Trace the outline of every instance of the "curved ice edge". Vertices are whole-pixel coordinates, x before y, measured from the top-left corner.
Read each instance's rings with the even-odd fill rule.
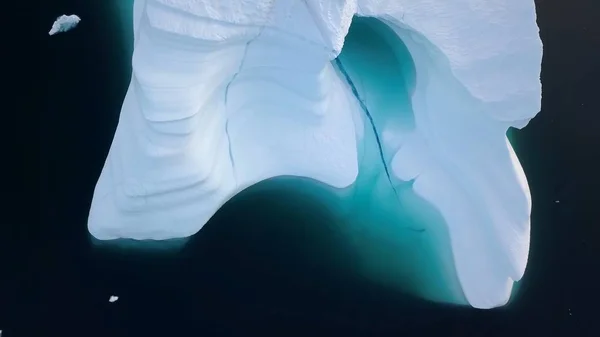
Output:
[[[382,17],[405,43],[413,56],[418,76],[413,105],[418,128],[396,153],[391,163],[393,173],[399,181],[414,180],[414,188],[417,193],[438,207],[448,224],[457,272],[466,297],[473,307],[489,308],[505,304],[510,295],[512,281],[522,278],[526,263],[529,244],[529,214],[531,205],[529,193],[523,172],[505,136],[510,120],[500,121],[477,113],[483,104],[476,101],[454,76],[443,53],[415,30],[397,20],[393,13]],[[133,105],[140,101],[130,87],[113,145],[96,190],[88,227],[93,235],[100,239],[123,237],[146,239],[160,239],[169,237],[188,236],[198,231],[222,204],[245,187],[273,176],[286,174],[285,167],[270,173],[255,173],[254,178],[239,179],[240,172],[231,168],[230,160],[220,155],[231,145],[231,139],[216,140],[217,150],[207,152],[221,170],[218,175],[209,167],[198,179],[198,185],[209,189],[181,190],[178,198],[169,205],[155,202],[148,204],[144,192],[155,187],[141,186],[135,184],[114,190],[114,182],[122,180],[124,167],[119,162],[135,161],[131,151],[114,148],[123,147],[123,137],[131,138],[129,144],[137,143],[145,147],[143,138],[124,135],[122,130],[140,125],[140,115],[132,112],[128,115],[124,112],[140,110]],[[342,165],[343,179],[332,180],[332,173],[315,179],[339,188],[350,186],[358,173],[348,175],[348,169]],[[103,194],[120,201],[120,209],[112,202],[103,203],[97,196]],[[172,227],[164,229],[164,223],[177,224],[177,231]],[[139,13],[134,15],[138,22],[146,20]],[[233,182],[226,179],[228,173],[237,178]],[[170,207],[178,211],[173,213],[159,207]],[[138,85],[138,79],[134,76],[132,86]],[[140,31],[137,27],[136,39],[138,44]],[[117,180],[111,181],[117,170]],[[135,224],[145,226],[142,230]],[[134,193],[123,192],[134,189]]]
[[[449,61],[439,49],[418,33],[395,19],[389,17],[384,19],[407,45],[415,61],[417,69],[417,87],[413,100],[417,124],[428,124],[397,153],[392,164],[399,179],[415,179],[414,189],[417,194],[433,204],[440,210],[449,227],[450,236],[457,273],[467,300],[473,307],[487,309],[507,304],[510,297],[513,282],[520,280],[524,273],[528,257],[529,246],[531,198],[524,172],[506,136],[508,127],[514,125],[524,126],[522,120],[502,121],[480,114],[474,99],[449,70]],[[441,111],[455,111],[451,117],[436,113],[437,108]],[[422,77],[425,67],[432,73],[427,79]],[[425,101],[424,94],[437,99]],[[406,165],[408,161],[417,165]],[[412,156],[414,160],[405,160]]]

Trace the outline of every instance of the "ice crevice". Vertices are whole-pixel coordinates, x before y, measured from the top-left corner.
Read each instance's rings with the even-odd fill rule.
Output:
[[[225,109],[227,109],[227,105],[228,99],[229,89],[231,85],[237,78],[240,73],[244,67],[244,63],[250,44],[254,41],[259,38],[262,32],[266,27],[262,26],[257,36],[246,43],[243,55],[238,69],[233,75],[231,79],[225,86],[224,95],[224,99]],[[231,139],[229,131],[229,121],[230,120],[226,119],[225,124],[225,132],[227,140],[228,146],[228,151],[229,157],[231,164],[233,173],[236,180],[236,186],[237,184],[237,179],[235,161],[231,144]]]
[[[379,132],[376,127],[373,118],[370,113],[368,109],[361,98],[352,80],[345,69],[341,61],[336,57],[335,61],[338,67],[344,76],[347,82],[351,88],[353,94],[356,98],[359,103],[362,110],[365,114],[369,120],[371,126],[376,140],[378,149],[382,163],[383,164],[386,176],[393,190],[397,198],[399,193],[397,192],[389,172],[388,166],[384,155],[383,150],[379,136]]]
[[[224,203],[246,188],[276,176],[305,177],[329,186],[332,191],[359,191],[364,202],[405,207],[406,191],[413,192],[441,214],[451,257],[441,256],[445,275],[456,274],[460,287],[455,296],[441,300],[484,308],[506,305],[513,285],[525,272],[529,249],[531,199],[524,172],[505,134],[509,127],[523,127],[539,111],[541,92],[539,77],[542,51],[533,1],[441,0],[270,0],[239,1],[203,0],[135,0],[133,13],[134,49],[132,60],[133,72],[111,148],[96,186],[88,220],[88,231],[99,240],[119,239],[158,240],[187,237],[197,232]],[[428,229],[413,229],[421,237],[435,235]],[[372,219],[373,229],[380,220]]]

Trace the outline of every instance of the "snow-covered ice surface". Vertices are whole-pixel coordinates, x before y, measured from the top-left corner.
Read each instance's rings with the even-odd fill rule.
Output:
[[[440,257],[447,275],[455,274],[460,288],[449,301],[486,309],[506,304],[514,282],[522,278],[528,258],[531,199],[524,173],[505,134],[509,127],[523,128],[540,109],[541,87],[539,78],[542,52],[533,1],[519,0],[256,0],[252,1],[192,0],[135,0],[133,74],[113,143],[94,193],[88,224],[89,232],[100,241],[121,238],[161,240],[194,235],[226,201],[242,190],[261,181],[278,176],[307,177],[328,185],[343,199],[361,194],[400,209],[403,190],[410,189],[433,206],[443,216],[445,236],[452,254]],[[410,228],[414,236],[431,234],[424,229]]]
[[[54,35],[58,33],[66,32],[74,28],[78,25],[81,20],[77,15],[73,14],[71,15],[62,15],[56,19],[51,28],[48,34],[50,35]]]

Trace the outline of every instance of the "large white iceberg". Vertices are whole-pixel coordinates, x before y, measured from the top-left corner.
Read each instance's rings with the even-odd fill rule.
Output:
[[[81,20],[77,15],[73,14],[71,15],[62,15],[56,19],[51,28],[48,34],[50,35],[54,35],[58,33],[66,32],[74,28],[78,25]]]
[[[524,173],[505,134],[509,127],[523,128],[540,109],[541,87],[539,78],[542,52],[533,0],[186,0],[135,0],[133,74],[110,151],[94,193],[88,224],[89,232],[100,241],[121,238],[162,240],[189,236],[197,232],[226,201],[243,189],[268,178],[285,175],[311,178],[339,189],[352,187],[364,166],[364,142],[369,133],[374,134],[378,153],[370,157],[383,162],[386,182],[394,187],[410,182],[415,192],[438,209],[447,224],[454,264],[464,297],[472,307],[489,308],[507,304],[514,281],[521,279],[528,259],[531,199]],[[344,42],[353,20],[372,34],[372,46]],[[390,50],[375,53],[378,41]]]

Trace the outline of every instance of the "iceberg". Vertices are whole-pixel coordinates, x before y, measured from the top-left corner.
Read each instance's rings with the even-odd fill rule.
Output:
[[[476,308],[494,308],[508,303],[514,282],[523,277],[529,253],[531,197],[524,172],[505,134],[510,127],[523,128],[540,110],[541,93],[540,74],[542,52],[533,0],[274,0],[135,0],[133,15],[134,44],[132,77],[122,108],[117,130],[94,192],[87,228],[95,239],[163,240],[188,237],[198,232],[222,205],[245,188],[274,177],[287,176],[308,178],[327,185],[344,199],[346,191],[374,189],[378,186],[388,186],[395,192],[379,202],[396,202],[401,189],[408,188],[435,207],[444,219],[451,253],[449,264],[457,277],[465,302]],[[375,176],[376,182],[359,183],[361,176]],[[422,229],[413,229],[420,235],[429,235]]]
[[[81,20],[78,16],[73,14],[74,15],[62,15],[56,19],[51,28],[48,34],[50,35],[54,35],[58,33],[66,32],[74,28],[78,25]]]

